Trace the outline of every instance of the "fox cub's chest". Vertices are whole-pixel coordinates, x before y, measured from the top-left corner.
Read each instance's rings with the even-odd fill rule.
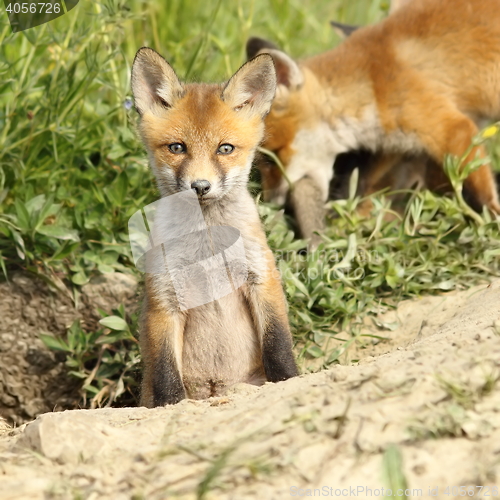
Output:
[[[241,289],[236,291],[218,300],[191,310],[185,326],[182,357],[183,363],[183,381],[189,398],[199,399],[223,394],[227,387],[242,382],[260,385],[265,381],[260,344],[257,331],[246,299]]]

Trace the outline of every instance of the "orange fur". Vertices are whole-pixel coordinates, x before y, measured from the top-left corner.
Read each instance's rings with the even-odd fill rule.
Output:
[[[439,168],[446,154],[461,156],[465,154],[478,130],[479,120],[500,118],[500,0],[485,0],[478,2],[471,0],[414,0],[405,2],[388,18],[376,25],[358,29],[337,48],[305,60],[297,65],[303,77],[303,84],[294,86],[282,79],[274,104],[266,120],[267,136],[264,146],[274,151],[283,163],[293,183],[305,176],[315,177],[322,192],[321,202],[327,201],[327,183],[331,177],[331,168],[337,155],[345,151],[362,148],[381,153],[379,166],[375,164],[364,172],[366,189],[365,194],[394,182],[398,175],[390,172],[406,154],[416,157],[415,167],[426,186],[445,192],[449,185]],[[466,179],[464,186],[470,203],[476,209],[486,206],[493,212],[500,213],[495,182],[489,165],[483,165]],[[274,174],[272,182],[263,181],[271,188],[266,198],[281,202],[287,191],[286,183]],[[260,52],[268,52],[282,65],[284,60],[297,75],[297,67],[293,67],[278,50],[264,47]],[[464,163],[486,154],[481,145],[472,149]]]
[[[286,310],[286,302],[272,253],[268,246],[255,204],[247,189],[248,178],[255,151],[264,133],[263,118],[269,110],[275,91],[276,81],[272,59],[268,56],[259,56],[245,64],[225,85],[182,84],[168,63],[152,49],[144,48],[137,53],[132,72],[132,85],[136,107],[141,116],[139,130],[148,153],[161,195],[165,197],[192,189],[199,198],[189,203],[199,203],[203,220],[184,213],[166,214],[157,209],[152,238],[160,252],[146,254],[146,265],[162,254],[169,271],[153,266],[148,268],[157,270],[146,275],[140,342],[144,365],[141,403],[149,407],[175,403],[186,397],[198,399],[223,394],[227,387],[240,381],[260,385],[267,380],[277,382],[297,374]],[[213,293],[189,309],[181,308],[178,293],[184,298],[196,297],[200,287],[207,281]],[[180,293],[170,276],[189,267],[192,274]],[[215,251],[217,234],[234,250],[232,236],[237,233],[240,252]],[[244,269],[245,280],[234,286],[232,269]],[[162,234],[160,222],[174,218],[173,224]],[[213,271],[208,264],[222,259],[224,268]],[[187,232],[192,236],[187,243],[173,243],[182,239]],[[225,272],[231,285],[228,292],[224,278]],[[220,233],[218,229],[231,229],[235,231]]]

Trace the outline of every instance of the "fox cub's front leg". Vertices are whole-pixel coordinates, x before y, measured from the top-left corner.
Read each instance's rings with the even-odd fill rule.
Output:
[[[321,241],[321,236],[315,233],[321,234],[325,228],[324,217],[325,219],[325,209],[320,187],[315,182],[312,178],[306,176],[295,182],[293,188],[289,193],[287,201],[288,208],[292,211],[296,221],[299,237],[309,239],[309,250],[315,250]]]
[[[183,313],[170,314],[146,294],[145,301],[143,307],[143,323],[140,338],[141,351],[144,362],[144,368],[141,393],[141,406],[154,407],[177,403],[186,397],[186,393],[182,379],[182,344],[185,321]]]
[[[252,286],[250,300],[256,321],[260,326],[262,334],[261,346],[263,366],[267,381],[274,382],[283,381],[298,375],[298,371],[292,349],[293,347],[292,337],[289,326],[284,293],[272,253],[268,250],[266,255],[269,264],[267,276],[263,282]]]

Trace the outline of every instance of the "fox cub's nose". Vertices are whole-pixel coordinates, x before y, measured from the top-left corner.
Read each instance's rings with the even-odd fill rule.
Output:
[[[209,181],[205,180],[197,180],[191,183],[191,189],[195,190],[196,194],[200,196],[207,194],[210,190],[211,189],[211,185]]]

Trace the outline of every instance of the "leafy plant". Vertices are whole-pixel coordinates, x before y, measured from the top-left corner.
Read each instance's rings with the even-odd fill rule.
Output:
[[[137,328],[137,313],[128,321],[122,304],[118,309],[114,310],[114,315],[108,316],[102,311],[103,318],[99,323],[104,327],[94,332],[83,331],[80,320],[75,320],[64,337],[56,337],[42,333],[40,337],[47,347],[56,351],[63,351],[66,355],[66,364],[69,374],[81,380],[81,391],[82,405],[93,408],[121,403],[127,403],[136,402],[137,386],[137,373],[140,360],[138,343],[133,333]]]
[[[104,4],[80,5],[66,17],[22,33],[8,35],[7,17],[2,16],[0,30],[0,57],[2,61],[0,85],[0,220],[0,253],[3,272],[7,277],[9,269],[20,267],[48,279],[57,289],[62,287],[61,278],[68,276],[74,284],[84,284],[94,271],[109,272],[122,269],[129,263],[130,253],[126,230],[128,217],[154,194],[146,189],[150,177],[127,110],[123,104],[128,92],[128,78],[125,72],[126,63],[119,46],[124,40],[123,25],[133,17],[116,2],[112,2],[114,9],[104,8]]]
[[[399,215],[391,209],[389,200],[383,195],[377,194],[369,197],[375,207],[370,217],[362,218],[356,209],[363,200],[353,196],[349,199],[330,203],[331,211],[335,214],[323,236],[324,241],[314,253],[296,252],[300,242],[293,240],[282,213],[263,207],[262,211],[270,232],[269,239],[278,261],[290,307],[289,314],[295,336],[305,368],[317,369],[318,363],[308,363],[308,359],[320,359],[322,367],[337,362],[341,354],[354,342],[363,343],[365,339],[358,334],[365,315],[376,314],[382,309],[395,306],[401,299],[467,287],[500,274],[500,223],[485,210],[482,215],[475,213],[466,205],[461,196],[463,181],[472,170],[479,167],[485,160],[475,161],[462,168],[463,158],[447,158],[445,164],[456,194],[455,198],[438,196],[428,191],[413,192],[404,213]],[[476,145],[488,138],[483,132],[475,140]],[[387,214],[391,214],[391,220],[385,220]]]

